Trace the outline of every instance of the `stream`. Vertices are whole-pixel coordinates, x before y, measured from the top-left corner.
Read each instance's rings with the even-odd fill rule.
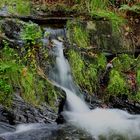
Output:
[[[88,106],[84,100],[81,93],[79,89],[74,82],[71,73],[71,69],[68,61],[65,57],[63,51],[64,47],[63,42],[52,37],[53,46],[52,51],[53,54],[56,58],[56,64],[54,68],[50,72],[49,76],[56,86],[60,88],[65,91],[66,95],[66,103],[64,109],[62,113],[67,123],[60,125],[55,124],[57,123],[51,124],[44,124],[40,123],[34,124],[22,124],[15,127],[9,128],[12,126],[5,126],[4,124],[0,126],[1,133],[0,138],[2,140],[36,140],[140,140],[140,115],[132,115],[124,111],[117,109],[107,109],[97,108],[91,111]],[[58,34],[61,34],[61,30],[57,30]],[[47,43],[47,40],[42,40],[46,43]],[[52,32],[52,30],[49,31]]]

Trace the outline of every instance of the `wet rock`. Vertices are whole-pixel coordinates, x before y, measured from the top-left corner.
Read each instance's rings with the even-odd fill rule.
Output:
[[[121,97],[115,97],[111,96],[109,101],[109,105],[111,108],[115,108],[120,109],[127,111],[132,114],[140,114],[140,104],[138,103],[136,104],[132,102],[128,101],[127,96],[123,97],[125,96]]]
[[[1,133],[10,132],[14,132],[15,131],[15,127],[10,125],[6,123],[0,122],[0,135]],[[1,140],[1,139],[0,138],[0,140]]]
[[[12,111],[11,111],[7,109],[1,105],[0,108],[0,121],[2,122],[9,123],[9,124],[13,125],[16,123],[14,121],[15,117]]]
[[[8,109],[3,107],[4,106],[0,106],[0,122],[4,122],[13,125],[23,123],[35,123],[37,122],[50,123],[54,122],[57,117],[57,115],[50,107],[45,104],[41,104],[43,105],[39,107],[35,107],[25,102],[22,98],[17,95],[15,95],[13,102],[13,104],[12,109]]]
[[[94,109],[98,107],[102,107],[103,103],[102,101],[98,99],[95,95],[90,95],[92,94],[87,93],[87,91],[84,91],[83,93],[84,97],[83,95],[84,99],[90,108],[90,109]]]
[[[16,49],[21,47],[25,44],[24,43],[20,38],[20,31],[22,30],[25,23],[25,22],[19,20],[11,19],[5,18],[7,19],[0,20],[0,26],[2,34],[1,32],[0,37],[0,48],[3,48],[5,45],[3,41],[4,40],[8,42],[9,46],[9,47],[13,48],[17,48]]]
[[[120,34],[115,34],[113,30],[112,25],[109,21],[105,21],[103,20],[101,21],[95,21],[93,22],[95,26],[96,27],[92,29],[92,30],[87,28],[89,31],[91,44],[94,46],[98,46],[96,47],[101,50],[106,50],[110,52],[115,52],[122,51],[124,50],[123,46],[124,40],[122,37],[122,34],[118,33]],[[87,24],[88,26],[88,21]]]
[[[19,39],[19,34],[21,30],[23,27],[22,28],[23,24],[24,23],[20,24],[22,23],[18,21],[13,19],[6,19],[2,21],[1,26],[2,31],[3,31],[8,38],[13,39]]]

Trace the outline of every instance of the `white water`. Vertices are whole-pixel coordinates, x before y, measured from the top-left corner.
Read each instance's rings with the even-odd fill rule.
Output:
[[[67,60],[65,58],[63,52],[63,43],[56,40],[53,40],[54,43],[57,49],[55,50],[57,55],[56,60],[56,65],[58,70],[57,73],[58,79],[56,79],[56,83],[66,92],[67,98],[67,103],[70,109],[70,111],[64,111],[63,114],[66,120],[73,125],[79,128],[84,130],[92,135],[95,139],[99,139],[99,136],[103,136],[107,139],[115,140],[118,139],[118,135],[124,136],[126,140],[127,139],[131,140],[136,139],[140,139],[140,116],[138,115],[132,115],[124,111],[117,109],[103,109],[99,108],[92,110],[90,110],[84,101],[79,97],[77,95],[75,88],[70,72],[70,67]]]
[[[45,127],[45,125],[40,123],[31,123],[29,124],[21,124],[17,125],[15,131],[13,132],[7,132],[0,134],[0,136],[4,136],[16,134],[26,132],[33,130],[42,129],[40,128]]]

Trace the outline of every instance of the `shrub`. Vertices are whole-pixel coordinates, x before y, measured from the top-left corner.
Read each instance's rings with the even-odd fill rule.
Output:
[[[36,55],[39,50],[39,49],[41,45],[42,32],[40,27],[36,24],[31,22],[27,24],[26,24],[20,35],[22,40],[24,40],[26,44],[25,45],[26,51],[26,55],[24,57],[26,63],[27,61],[27,64],[32,66],[32,68],[36,69],[37,66],[36,61]]]
[[[39,45],[40,43],[40,41],[42,37],[42,33],[41,29],[37,24],[30,22],[31,23],[27,23],[21,33],[21,39],[25,41],[27,44],[32,46],[33,45]]]

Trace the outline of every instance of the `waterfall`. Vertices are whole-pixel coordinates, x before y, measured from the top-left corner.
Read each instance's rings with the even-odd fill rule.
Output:
[[[53,72],[53,81],[54,81],[59,85],[56,85],[63,89],[66,93],[67,97],[67,103],[69,107],[70,110],[76,112],[82,112],[89,111],[89,109],[88,107],[82,99],[77,95],[77,91],[79,94],[79,89],[76,87],[74,83],[71,75],[70,66],[67,60],[68,59],[65,59],[63,51],[63,43],[57,40],[53,40],[54,45],[55,43],[56,48],[54,49],[56,57],[56,69],[54,70],[57,70]]]
[[[79,91],[75,85],[72,78],[70,68],[70,66],[67,60],[64,56],[63,51],[63,44],[62,42],[57,40],[53,40],[54,46],[54,50],[56,57],[56,66],[55,71],[52,72],[52,80],[56,82],[55,84],[61,88],[66,92],[67,99],[67,103],[70,109],[71,110],[64,110],[63,115],[67,121],[69,123],[81,129],[85,130],[85,132],[90,133],[93,137],[93,138],[98,140],[102,137],[104,137],[108,140],[108,139],[112,140],[121,139],[123,138],[131,140],[136,139],[140,139],[140,116],[138,115],[132,115],[124,111],[117,109],[107,109],[97,108],[93,110],[90,110],[87,105],[79,95],[78,97],[77,91]]]

